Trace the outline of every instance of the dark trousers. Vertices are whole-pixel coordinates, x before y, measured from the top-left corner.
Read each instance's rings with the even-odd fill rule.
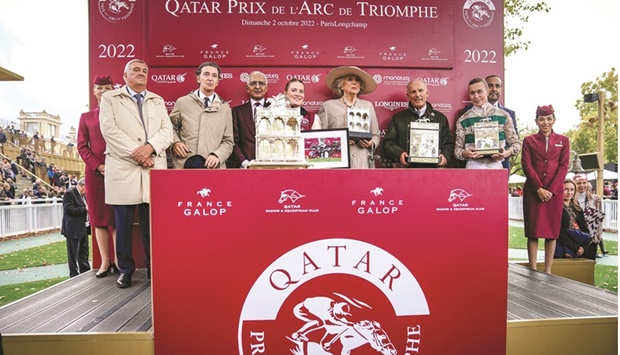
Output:
[[[89,250],[88,241],[88,235],[86,232],[83,237],[78,239],[66,238],[68,262],[70,277],[78,276],[77,275],[88,271],[91,269],[89,264],[88,257]]]
[[[149,204],[144,203],[137,205],[118,205],[114,206],[116,230],[116,242],[117,264],[120,272],[132,275],[135,270],[135,262],[133,256],[132,244],[134,215],[136,207],[138,208],[143,243],[146,256],[146,266],[150,270],[150,227]]]

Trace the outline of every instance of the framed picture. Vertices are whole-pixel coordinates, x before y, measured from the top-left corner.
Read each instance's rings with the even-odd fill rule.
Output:
[[[303,139],[304,155],[306,162],[310,164],[309,168],[317,169],[336,168],[350,168],[348,142],[349,138],[347,129],[325,129],[323,130],[317,130],[301,131],[301,135]]]
[[[433,122],[412,122],[410,125],[410,130],[408,140],[409,149],[407,161],[409,163],[437,164],[440,162],[440,158],[438,158],[440,142],[439,129],[439,123]]]

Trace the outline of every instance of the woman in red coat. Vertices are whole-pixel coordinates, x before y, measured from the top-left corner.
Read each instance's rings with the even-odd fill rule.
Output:
[[[99,118],[99,106],[93,110],[82,114],[80,118],[78,130],[78,151],[86,166],[85,175],[87,189],[86,196],[89,209],[89,224],[95,228],[95,234],[101,257],[101,264],[99,270],[96,274],[97,279],[107,276],[115,266],[110,259],[109,237],[110,239],[109,227],[114,227],[114,214],[112,206],[105,204],[105,194],[104,181],[106,144],[100,129]],[[113,83],[110,77],[97,76],[94,81],[93,93],[99,103],[104,92],[113,90]],[[115,245],[115,230],[112,228],[112,239]]]
[[[552,105],[538,107],[536,113],[536,123],[539,128],[538,133],[525,137],[522,150],[522,165],[526,178],[523,190],[523,200],[525,235],[528,239],[527,245],[529,265],[531,269],[536,269],[538,242],[539,238],[545,240],[544,272],[550,273],[557,239],[559,235],[562,216],[564,180],[568,171],[570,148],[569,139],[565,136],[555,133],[552,128],[556,119]]]

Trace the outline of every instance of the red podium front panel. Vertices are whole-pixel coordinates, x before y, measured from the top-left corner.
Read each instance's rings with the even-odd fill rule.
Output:
[[[498,354],[505,352],[507,305],[507,179],[505,170],[385,170],[284,170],[152,171],[152,256],[153,317],[156,354],[390,354],[450,354],[465,353]]]

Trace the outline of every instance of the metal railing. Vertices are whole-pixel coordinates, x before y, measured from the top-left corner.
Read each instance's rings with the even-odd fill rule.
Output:
[[[602,200],[602,207],[603,211],[606,215],[603,224],[603,229],[607,231],[618,231],[618,200]],[[518,220],[523,220],[523,197],[513,197],[509,196],[509,204],[508,209],[509,219]]]
[[[62,199],[56,198],[49,198],[47,199],[37,199],[29,200],[15,199],[8,201],[1,201],[4,203],[0,207],[0,238],[11,236],[57,229],[61,227],[63,211]]]

